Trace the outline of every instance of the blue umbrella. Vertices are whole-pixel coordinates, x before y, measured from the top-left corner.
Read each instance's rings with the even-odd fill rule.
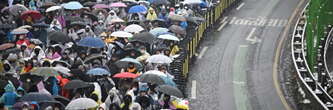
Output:
[[[170,30],[166,28],[157,27],[159,28],[155,28],[149,31],[151,33],[156,36],[160,35],[158,34],[166,33]]]
[[[148,11],[147,10],[147,8],[141,5],[137,5],[135,6],[134,6],[130,8],[128,13],[140,13]]]
[[[97,48],[103,48],[105,45],[104,41],[100,38],[90,37],[86,37],[82,39],[78,42],[79,47],[80,46],[86,47]]]
[[[110,74],[110,72],[102,68],[96,68],[92,69],[86,72],[88,73],[85,74],[94,75],[106,75]]]
[[[175,82],[173,81],[171,77],[167,76],[168,77],[163,76],[160,76],[164,81],[166,85],[171,85],[169,86],[177,87]]]
[[[119,68],[126,68],[127,67],[129,63],[131,63],[135,64],[135,65],[137,68],[141,68],[142,66],[142,65],[138,60],[131,58],[124,58],[120,60],[115,63]]]
[[[83,8],[83,6],[81,5],[82,4],[76,1],[72,1],[70,2],[69,2],[63,5],[64,8],[67,9],[71,10],[75,10]]]

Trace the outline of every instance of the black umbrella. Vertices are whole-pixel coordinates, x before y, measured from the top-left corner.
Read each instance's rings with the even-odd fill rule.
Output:
[[[167,0],[155,0],[151,3],[154,5],[167,5],[171,3]]]
[[[49,28],[50,26],[50,25],[43,23],[36,23],[32,25],[33,27],[42,28]]]
[[[90,12],[85,12],[81,15],[85,16],[86,15],[93,21],[98,21],[98,17],[92,13]]]
[[[95,2],[88,1],[88,2],[83,3],[84,6],[91,7],[95,5],[97,3]]]
[[[94,61],[96,59],[103,59],[105,57],[102,55],[93,55],[95,56],[91,56],[85,59],[84,62],[86,64],[89,62]]]
[[[71,22],[70,25],[72,27],[77,26],[81,27],[85,27],[87,24],[82,21],[73,21],[75,22]]]
[[[70,42],[71,41],[69,37],[64,33],[59,31],[51,31],[48,35],[48,40],[59,42]]]
[[[81,80],[71,80],[71,81],[67,83],[64,87],[64,89],[69,89],[67,90],[72,89],[85,88],[90,86],[90,84],[88,84],[88,83]]]
[[[46,94],[36,92],[32,92],[30,93],[29,93],[20,98],[19,101],[29,101],[27,102],[35,101],[39,103],[40,102],[55,101],[56,101],[53,97],[52,95]]]
[[[71,101],[65,97],[61,96],[53,96],[56,101],[58,101],[64,105],[69,105],[67,104]]]
[[[43,3],[43,5],[39,8],[46,8],[57,5],[56,3],[52,2],[47,2]]]
[[[153,42],[155,38],[156,37],[152,34],[148,32],[143,32],[141,33],[135,34],[131,41],[136,41],[144,43],[148,43],[149,44],[153,43]]]
[[[200,17],[188,17],[186,18],[188,22],[192,22],[193,23],[198,24],[205,21],[205,19]]]
[[[176,25],[173,25],[168,28],[168,29],[177,34],[186,34],[186,30],[182,28],[181,27]]]
[[[165,84],[165,82],[161,77],[161,76],[154,74],[142,74],[142,75],[138,77],[138,81],[141,82],[155,84],[160,85]]]
[[[178,97],[181,98],[183,98],[183,94],[178,88],[168,85],[160,85],[156,88],[157,90],[158,91],[159,91],[165,94]]]

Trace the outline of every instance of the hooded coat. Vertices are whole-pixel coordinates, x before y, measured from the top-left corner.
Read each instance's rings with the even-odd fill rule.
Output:
[[[5,93],[1,96],[0,101],[2,103],[4,103],[5,107],[12,107],[16,102],[16,100],[18,96],[15,92],[15,88],[13,84],[9,81],[9,83],[5,86],[4,90],[5,88]]]
[[[36,46],[33,50],[30,56],[30,58],[32,58],[36,56],[38,61],[42,61],[43,58],[45,58],[45,54],[43,50],[40,46]],[[35,52],[36,49],[39,49],[39,53],[38,54],[36,53]]]
[[[148,20],[152,21],[157,19],[157,15],[154,9],[153,8],[149,8],[148,12],[146,16],[146,20]]]

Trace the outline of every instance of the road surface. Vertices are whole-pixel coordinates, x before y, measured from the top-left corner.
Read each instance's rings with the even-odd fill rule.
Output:
[[[188,94],[191,102],[190,107],[194,110],[284,110],[286,109],[279,96],[274,85],[273,76],[273,65],[276,48],[278,44],[278,40],[287,24],[289,18],[300,1],[298,0],[243,0],[243,3],[229,13],[223,22],[221,21],[220,26],[208,37],[204,39],[195,64],[191,68],[188,84]]]

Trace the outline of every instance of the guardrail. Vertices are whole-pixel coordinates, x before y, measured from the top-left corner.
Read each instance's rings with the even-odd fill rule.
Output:
[[[321,83],[324,78],[325,80],[325,77],[321,77],[319,82],[318,80],[318,76],[329,76],[328,78],[332,78],[330,76],[324,72],[319,74],[315,72],[313,74],[310,70],[306,59],[305,36],[306,23],[305,14],[305,7],[303,11],[302,10],[301,18],[298,19],[294,29],[291,45],[292,55],[293,61],[297,72],[298,78],[298,83],[300,95],[302,99],[301,103],[302,103],[301,107],[304,107],[304,109],[322,110],[326,110],[333,109],[332,103],[333,101],[332,97],[327,93],[327,87],[323,88]],[[321,54],[317,56],[321,57]]]
[[[180,44],[181,49],[180,54],[180,56],[174,60],[174,62],[170,65],[170,69],[171,73],[175,76],[175,81],[177,84],[178,88],[184,92],[185,93],[187,79],[189,72],[190,65],[192,62],[194,58],[196,52],[201,42],[206,35],[207,33],[216,23],[222,16],[228,10],[235,7],[236,5],[240,3],[241,0],[220,0],[219,2],[214,5],[214,7],[207,9],[202,17],[205,18],[205,21],[199,24],[195,27],[188,29],[186,38],[181,41]]]

